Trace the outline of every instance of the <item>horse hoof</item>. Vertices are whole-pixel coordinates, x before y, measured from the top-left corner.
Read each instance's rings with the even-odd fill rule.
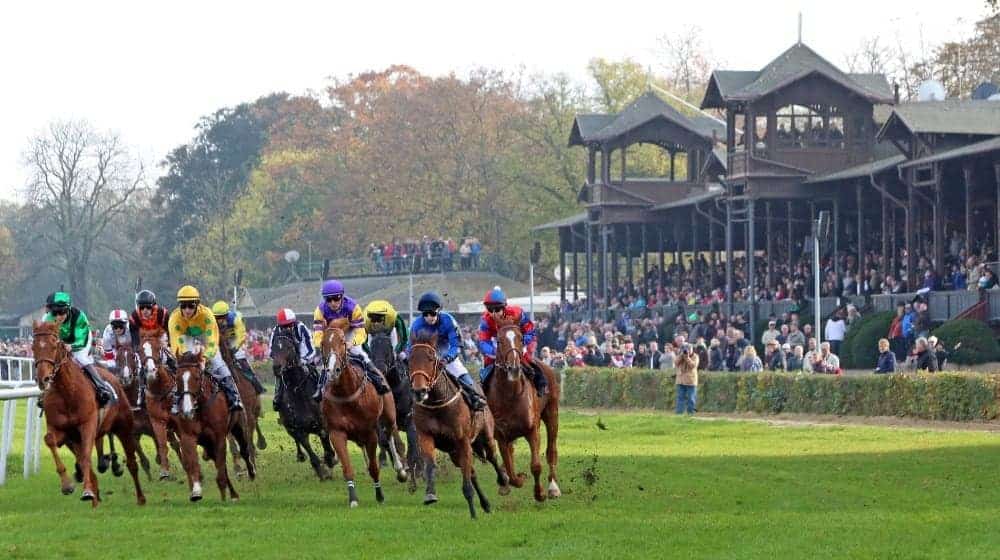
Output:
[[[116,477],[122,477],[124,473],[124,469],[119,465],[112,467],[112,474]]]
[[[349,503],[349,507],[353,509],[354,508],[358,507],[359,503],[358,501],[350,501]]]
[[[146,500],[145,496],[139,496],[137,499],[137,505],[142,506],[146,505]]]
[[[83,473],[78,463],[75,466],[74,478],[77,483],[83,483]]]
[[[425,505],[431,505],[438,502],[438,497],[434,494],[429,493],[425,495],[424,504]]]
[[[95,497],[92,491],[88,490],[84,490],[81,496],[81,501],[92,501],[96,498]]]
[[[404,469],[404,471],[398,471],[396,477],[397,481],[401,483],[406,483],[409,478],[407,473]]]
[[[60,488],[63,495],[70,495],[74,493],[75,491],[75,487],[74,485],[71,485]]]
[[[297,454],[296,457],[297,462],[304,462],[306,461],[306,457],[305,455],[300,453],[301,454]]]
[[[189,498],[191,502],[197,502],[201,500],[202,498],[203,497],[199,494],[192,494]]]
[[[98,460],[97,471],[102,474],[106,472],[110,464],[110,457],[106,455],[101,455]]]
[[[542,492],[540,488],[539,488],[535,490],[534,494],[534,498],[536,502],[544,502],[546,499],[546,495]]]
[[[481,507],[483,511],[483,512],[488,514],[491,513],[491,504],[487,502],[481,502]]]
[[[561,495],[561,491],[557,483],[554,480],[550,482],[548,489],[548,498],[559,498]]]
[[[498,487],[498,494],[502,496],[506,496],[510,494],[512,488],[508,485],[502,485]]]
[[[194,482],[192,488],[190,496],[190,502],[196,502],[202,500],[202,487],[200,482]]]
[[[160,471],[159,476],[159,480],[162,481],[167,481],[172,479],[172,474],[166,471]]]

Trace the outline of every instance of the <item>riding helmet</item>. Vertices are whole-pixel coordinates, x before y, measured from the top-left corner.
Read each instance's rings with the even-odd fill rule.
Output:
[[[110,313],[108,321],[113,325],[117,324],[122,325],[128,322],[128,318],[126,312],[121,309],[115,309]]]
[[[276,317],[276,321],[278,326],[286,326],[297,323],[297,319],[295,314],[293,310],[289,308],[284,308],[279,310]]]
[[[496,286],[485,294],[484,301],[483,300],[484,305],[507,305],[507,299],[503,291],[499,286]]]
[[[225,301],[219,300],[214,303],[212,307],[212,312],[214,316],[219,317],[228,315],[230,310],[229,306]]]
[[[437,311],[443,307],[443,302],[441,296],[434,291],[430,291],[420,296],[418,303],[418,311],[422,312],[427,311]]]
[[[72,305],[71,299],[69,294],[65,292],[59,291],[60,292],[55,292],[49,295],[46,301],[46,306],[48,309],[67,308]]]
[[[190,285],[185,285],[179,289],[176,300],[179,302],[200,302],[200,294],[196,288]]]
[[[324,297],[336,295],[342,295],[346,292],[343,285],[339,280],[329,279],[323,282],[321,294]]]
[[[156,304],[156,296],[152,291],[148,290],[142,290],[138,292],[135,298],[135,304],[137,308],[141,306],[151,306]]]

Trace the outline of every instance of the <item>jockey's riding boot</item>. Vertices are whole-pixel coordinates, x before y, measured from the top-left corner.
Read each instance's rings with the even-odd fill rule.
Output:
[[[392,391],[386,382],[382,373],[376,368],[372,362],[368,361],[364,361],[364,368],[367,375],[379,395],[384,395]]]
[[[167,352],[164,357],[164,362],[168,368],[172,373],[176,373],[176,361],[171,353]]]
[[[99,407],[103,407],[108,404],[113,404],[117,402],[117,396],[113,387],[105,380],[101,377],[94,364],[90,364],[82,368],[86,373],[95,387]]]
[[[259,395],[265,392],[265,389],[255,374],[255,373],[246,358],[238,360],[238,364],[242,370],[245,376],[251,383],[256,393]]]
[[[316,389],[312,397],[316,402],[320,402],[322,399],[323,391],[327,383],[328,379],[328,373],[325,368],[320,370],[319,378],[317,382]]]
[[[281,376],[276,374],[275,377],[275,390],[272,402],[272,407],[275,412],[279,412],[279,404],[283,396],[283,384]]]
[[[542,371],[534,364],[525,364],[524,368],[528,373],[532,383],[535,387],[537,396],[542,398],[547,393],[548,385],[548,380]]]
[[[473,411],[480,411],[486,408],[487,402],[485,398],[473,382],[471,376],[464,374],[457,378],[466,402]]]
[[[224,393],[229,404],[229,411],[239,411],[243,410],[243,406],[240,397],[236,383],[232,375],[219,378],[220,385]]]

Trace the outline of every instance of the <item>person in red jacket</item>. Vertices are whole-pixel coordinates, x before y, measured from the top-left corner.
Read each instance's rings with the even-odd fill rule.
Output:
[[[485,385],[493,369],[496,353],[497,320],[502,317],[513,319],[520,327],[522,333],[523,349],[521,360],[525,370],[535,387],[539,397],[544,396],[547,390],[547,380],[545,376],[534,362],[533,358],[537,342],[535,338],[535,328],[533,323],[519,306],[508,305],[506,297],[498,285],[487,293],[483,302],[486,310],[481,317],[478,336],[479,340],[479,349],[483,357],[484,366],[480,374],[481,379]]]

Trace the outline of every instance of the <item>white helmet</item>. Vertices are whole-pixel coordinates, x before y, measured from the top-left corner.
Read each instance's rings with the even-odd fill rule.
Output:
[[[128,322],[128,317],[125,311],[121,309],[116,309],[110,312],[109,319],[108,318],[109,323],[113,323],[117,322],[126,323]]]

